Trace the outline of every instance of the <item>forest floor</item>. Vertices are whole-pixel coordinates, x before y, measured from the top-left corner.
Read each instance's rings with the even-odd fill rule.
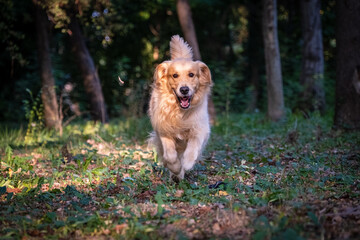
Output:
[[[220,118],[212,130],[212,135],[202,160],[186,175],[186,179],[179,183],[169,182],[169,173],[157,160],[157,155],[147,149],[145,140],[151,128],[147,119],[117,120],[105,125],[86,123],[74,123],[64,128],[64,135],[60,138],[53,133],[39,130],[29,131],[25,139],[25,130],[0,127],[0,239],[172,239],[357,239],[360,235],[360,132],[348,132],[331,129],[331,120],[315,116],[305,119],[300,116],[290,116],[282,123],[269,123],[262,114],[232,116],[228,118]]]

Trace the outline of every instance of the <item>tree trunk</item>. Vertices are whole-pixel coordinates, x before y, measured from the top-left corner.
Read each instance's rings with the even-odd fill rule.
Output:
[[[55,89],[55,83],[54,78],[52,74],[52,68],[50,51],[49,36],[49,23],[46,12],[34,1],[36,8],[37,39],[38,54],[38,58],[40,70],[41,79],[42,83],[42,89],[41,96],[43,104],[44,110],[44,114],[45,126],[48,128],[53,128],[60,131],[61,126],[61,122],[59,119],[59,111]]]
[[[69,26],[69,28],[72,32],[70,37],[74,53],[77,59],[77,63],[82,74],[85,90],[88,95],[90,99],[91,107],[91,113],[94,120],[99,121],[103,123],[107,122],[107,116],[104,99],[101,86],[99,77],[92,58],[90,54],[86,45],[85,40],[83,35],[78,21],[76,17],[72,17]]]
[[[251,69],[251,78],[250,76],[251,84],[251,92],[250,101],[247,107],[247,112],[251,112],[249,113],[256,111],[258,103],[259,95],[259,84],[260,80],[259,71],[258,65],[256,63],[252,63],[250,67]]]
[[[177,7],[177,12],[182,31],[184,35],[185,40],[187,41],[192,48],[194,56],[194,60],[201,60],[201,57],[197,40],[195,28],[193,23],[191,9],[188,0],[178,0],[176,1]]]
[[[337,3],[337,12],[336,41],[337,45],[336,66],[336,83],[335,116],[334,123],[336,127],[351,129],[360,129],[360,13],[360,0],[339,0]]]
[[[193,50],[194,60],[201,60],[201,57],[197,40],[195,28],[193,22],[191,10],[188,0],[177,0],[176,3],[177,12],[179,20],[185,40],[186,40]],[[211,124],[214,124],[216,119],[216,113],[214,105],[211,97],[209,97],[208,107],[208,111],[210,116],[210,120]]]
[[[269,118],[273,121],[277,121],[283,118],[284,114],[283,84],[282,83],[281,66],[279,48],[277,29],[277,17],[276,0],[263,0],[263,31],[264,45],[267,81],[268,113]]]
[[[261,10],[259,13],[259,9],[261,9],[261,2],[253,1],[247,1],[247,7],[249,12],[248,19],[249,25],[248,29],[249,33],[248,46],[248,53],[247,51],[250,72],[250,76],[251,84],[250,82],[251,90],[251,98],[249,103],[247,107],[247,111],[251,112],[255,111],[258,107],[258,103],[260,95],[260,67],[262,63],[263,56],[261,51],[262,47],[262,35],[258,33],[262,31],[261,28]]]
[[[306,109],[313,111],[316,110],[323,112],[325,108],[324,77],[324,58],[323,54],[322,31],[320,14],[321,0],[309,0],[305,1],[301,1],[302,19],[302,27],[304,44],[302,54],[302,69],[300,77],[300,82],[303,87],[303,92],[301,98],[302,103]]]

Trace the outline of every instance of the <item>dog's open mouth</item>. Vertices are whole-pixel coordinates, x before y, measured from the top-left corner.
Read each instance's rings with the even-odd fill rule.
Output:
[[[173,88],[173,91],[179,102],[180,107],[183,109],[188,109],[190,106],[191,101],[192,97],[193,96],[181,96],[183,97],[178,96],[175,90]]]
[[[181,108],[186,109],[190,107],[191,97],[188,96],[184,97],[179,97],[178,95],[178,98],[180,105]]]

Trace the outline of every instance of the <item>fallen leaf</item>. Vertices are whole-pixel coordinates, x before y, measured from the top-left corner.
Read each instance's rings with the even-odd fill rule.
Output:
[[[221,229],[219,223],[216,223],[214,224],[212,229],[214,234],[216,235],[221,234]]]
[[[228,196],[229,194],[225,191],[220,190],[217,194],[219,196]]]
[[[156,191],[148,190],[146,191],[141,193],[135,196],[137,198],[140,200],[150,199],[152,197],[156,194]]]
[[[102,229],[102,233],[106,235],[109,235],[111,233],[109,229]]]
[[[177,190],[175,194],[174,195],[175,197],[179,197],[179,198],[183,196],[184,192],[184,190]]]
[[[19,193],[23,190],[22,189],[18,188],[8,188],[7,186],[6,191],[9,193]]]
[[[342,221],[342,217],[338,215],[336,217],[335,215],[333,219],[332,220],[334,224],[336,221],[336,223],[340,223]]]
[[[122,234],[123,232],[128,226],[126,223],[122,223],[124,224],[117,225],[115,226],[115,230],[117,234]]]

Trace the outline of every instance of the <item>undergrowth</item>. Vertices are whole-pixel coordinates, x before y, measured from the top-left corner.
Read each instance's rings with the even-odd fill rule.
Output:
[[[307,118],[290,114],[284,122],[274,123],[267,121],[264,115],[259,113],[219,117],[217,124],[212,127],[212,134],[202,160],[186,175],[186,179],[177,184],[170,181],[168,172],[156,159],[154,152],[146,147],[146,139],[152,128],[147,118],[135,119],[118,119],[104,125],[90,122],[73,122],[65,128],[61,138],[56,132],[42,130],[29,141],[25,142],[26,131],[22,128],[0,127],[1,174],[0,179],[0,238],[6,239],[37,238],[104,238],[137,239],[206,239],[210,238],[233,239],[355,239],[360,233],[358,226],[360,219],[360,179],[359,175],[360,153],[360,137],[358,132],[345,132],[332,129],[332,120],[328,117],[321,117],[315,114]]]

